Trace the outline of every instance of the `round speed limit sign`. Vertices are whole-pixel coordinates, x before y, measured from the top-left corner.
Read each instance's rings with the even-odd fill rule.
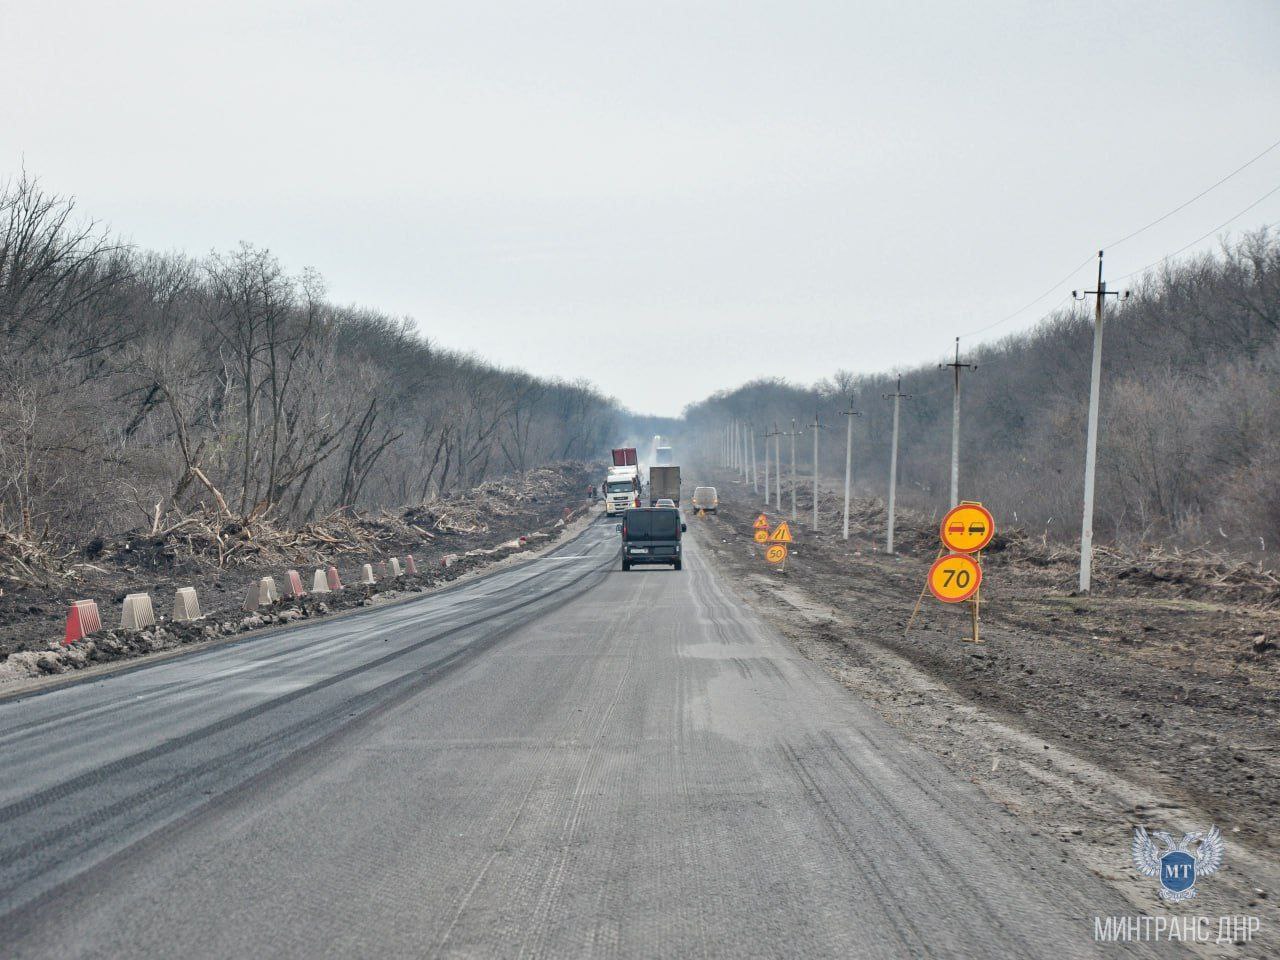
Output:
[[[970,555],[953,553],[942,556],[934,563],[929,572],[928,585],[932,593],[938,600],[948,603],[958,603],[970,599],[977,591],[982,581],[982,571],[977,562]]]

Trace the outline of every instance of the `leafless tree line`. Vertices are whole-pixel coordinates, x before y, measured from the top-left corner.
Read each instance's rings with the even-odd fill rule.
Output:
[[[1222,246],[1218,252],[1167,266],[1143,279],[1128,302],[1110,312],[1105,335],[1096,530],[1118,541],[1214,542],[1239,548],[1273,550],[1280,544],[1280,254],[1280,238],[1264,229]],[[966,355],[979,369],[963,377],[960,496],[987,502],[1006,520],[1068,538],[1079,536],[1092,323],[1091,311],[1082,309],[1057,312],[1029,333],[1011,336]],[[730,419],[789,429],[792,416],[803,426],[817,413],[831,429],[820,446],[823,472],[844,475],[844,418],[851,397],[860,417],[855,428],[855,476],[863,493],[884,496],[887,486],[891,404],[881,396],[892,392],[893,378],[840,373],[807,389],[776,380],[757,381],[710,398],[686,410],[687,429],[712,437]],[[932,364],[903,372],[904,390],[914,397],[903,403],[899,496],[918,507],[943,509],[948,496],[952,377]],[[802,474],[809,461],[808,437],[800,439]]]
[[[69,542],[124,529],[169,511],[205,506],[238,523],[269,515],[293,523],[339,509],[406,504],[554,460],[599,456],[614,432],[617,405],[586,383],[542,379],[432,346],[408,321],[328,302],[321,278],[310,272],[291,276],[269,251],[249,246],[199,259],[134,251],[78,215],[73,201],[44,191],[36,180],[24,174],[0,190],[0,525]]]

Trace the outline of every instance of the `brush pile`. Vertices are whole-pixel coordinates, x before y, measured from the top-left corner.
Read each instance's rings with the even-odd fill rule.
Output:
[[[439,538],[460,535],[482,538],[501,525],[502,540],[511,537],[510,521],[541,512],[552,502],[570,497],[586,473],[580,464],[566,464],[551,468],[540,468],[519,476],[489,481],[455,496],[439,498],[396,512],[337,512],[292,530],[273,518],[268,510],[244,520],[227,516],[212,506],[181,514],[156,515],[150,529],[138,529],[102,548],[106,559],[134,570],[153,570],[254,565],[322,564],[346,555],[381,556],[431,545]]]
[[[26,584],[52,585],[66,579],[69,574],[69,553],[60,553],[45,540],[21,532],[0,527],[0,587],[7,581]]]

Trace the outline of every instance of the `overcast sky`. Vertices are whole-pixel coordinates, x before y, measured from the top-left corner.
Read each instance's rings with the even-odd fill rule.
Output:
[[[0,5],[0,172],[28,169],[139,246],[201,254],[245,240],[272,248],[290,268],[315,267],[327,278],[331,298],[411,316],[433,341],[542,374],[587,378],[637,411],[670,414],[712,391],[767,374],[808,382],[843,368],[869,372],[938,358],[957,334],[979,329],[1019,308],[1099,247],[1169,211],[1280,138],[1280,4],[1271,0],[1111,2],[617,2],[271,2],[5,2]],[[1108,254],[1108,274],[1119,278],[1208,232],[1280,183],[1280,148],[1200,201]],[[1280,192],[1237,221],[1241,229],[1280,221]],[[1056,295],[985,335],[989,338],[1032,325]]]

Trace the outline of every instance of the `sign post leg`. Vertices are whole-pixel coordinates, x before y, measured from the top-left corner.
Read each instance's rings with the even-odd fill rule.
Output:
[[[972,601],[972,642],[975,644],[980,644],[984,642],[980,637],[979,626],[980,585],[978,589],[974,594]],[[980,561],[981,555],[980,551],[976,557]]]

